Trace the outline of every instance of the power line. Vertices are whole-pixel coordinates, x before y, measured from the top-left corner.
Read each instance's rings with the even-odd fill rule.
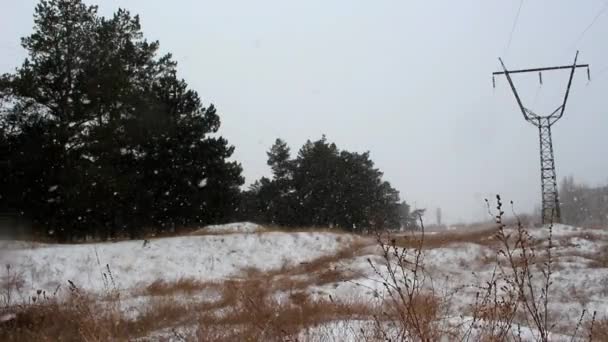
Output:
[[[608,2],[605,2],[604,5],[594,17],[591,22],[581,33],[568,50],[570,50],[576,46],[584,37],[586,33],[590,30],[602,14],[607,10],[608,10]]]
[[[515,29],[518,22],[518,19],[520,15],[521,9],[523,5],[523,0],[520,0],[520,3],[514,20],[510,33],[507,45],[506,46],[504,51],[503,56],[505,56],[507,52],[510,47]]]
[[[591,22],[581,33],[575,42],[571,45],[570,49],[574,47],[583,39],[585,35],[593,26],[597,21],[602,14],[608,10],[608,2],[604,2],[604,4],[602,7],[594,17]],[[599,77],[604,75],[604,73],[608,71],[608,65],[599,70],[595,75],[594,78],[602,78],[604,77]]]

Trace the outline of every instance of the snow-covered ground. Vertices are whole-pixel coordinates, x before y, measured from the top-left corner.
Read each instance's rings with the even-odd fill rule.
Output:
[[[243,275],[243,270],[252,269],[266,271],[296,267],[321,257],[334,254],[357,239],[353,235],[322,232],[293,233],[285,232],[264,232],[262,227],[249,223],[236,223],[228,225],[204,227],[197,235],[139,241],[70,245],[34,245],[20,242],[2,243],[1,264],[10,264],[12,272],[17,272],[25,283],[22,291],[31,292],[41,289],[51,292],[59,285],[69,280],[84,289],[101,292],[107,287],[107,276],[110,272],[118,289],[125,292],[160,279],[170,281],[182,278],[193,278],[203,281],[220,281]],[[582,311],[597,312],[597,317],[608,317],[608,267],[596,264],[599,255],[608,253],[608,231],[585,229],[556,224],[552,230],[554,265],[552,288],[549,308],[555,320],[564,323],[555,334],[563,333],[575,324]],[[423,260],[426,269],[433,280],[432,285],[437,293],[448,293],[460,289],[451,300],[451,315],[465,321],[470,312],[465,312],[474,301],[477,288],[490,278],[495,266],[491,262],[497,253],[493,246],[471,242],[447,243],[424,251]],[[358,252],[347,258],[340,259],[326,266],[357,275],[349,280],[310,285],[307,290],[310,295],[344,301],[369,301],[382,295],[384,289],[380,276],[370,267],[369,259],[382,271],[387,269],[372,238],[367,238]],[[305,340],[325,339],[328,335],[340,335],[339,340],[356,340],[361,325],[371,323],[363,321],[344,322],[334,321],[301,333]],[[546,244],[549,230],[545,228],[530,229],[530,235],[541,242],[539,248]],[[542,280],[538,271],[537,284]],[[450,231],[434,234],[454,234]]]
[[[64,245],[43,245],[30,249],[27,244],[17,242],[2,254],[2,265],[10,264],[12,272],[18,272],[25,283],[24,289],[33,292],[39,289],[52,293],[59,284],[67,285],[67,279],[85,290],[100,291],[105,290],[105,278],[102,273],[111,274],[118,289],[128,289],[160,279],[170,281],[182,278],[194,278],[204,281],[215,281],[239,275],[243,270],[253,268],[264,271],[305,262],[336,251],[341,245],[349,240],[348,236],[323,233],[292,233],[269,232],[261,234],[239,234],[188,236],[155,239],[147,241],[141,240],[88,244]]]
[[[216,234],[239,233],[250,233],[261,232],[265,229],[263,227],[257,224],[249,222],[235,222],[237,223],[232,223],[220,225],[212,225],[204,227],[193,232],[192,235],[203,234]]]

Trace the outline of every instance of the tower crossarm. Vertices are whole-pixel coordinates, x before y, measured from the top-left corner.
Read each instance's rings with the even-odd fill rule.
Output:
[[[571,87],[574,74],[577,68],[587,68],[587,76],[590,81],[589,64],[577,64],[577,61],[579,52],[577,51],[572,65],[548,67],[534,68],[528,69],[508,70],[501,58],[499,58],[503,71],[492,72],[493,82],[495,87],[495,82],[494,77],[500,75],[505,75],[511,88],[521,112],[526,120],[534,124],[540,118],[551,118],[550,124],[552,124],[563,116]],[[566,69],[570,69],[569,79],[563,101],[559,108],[548,116],[541,116],[537,115],[530,110],[525,108],[511,76],[514,74],[523,73],[538,72],[540,77],[542,72],[556,70],[564,70]],[[542,85],[542,77],[539,78]]]

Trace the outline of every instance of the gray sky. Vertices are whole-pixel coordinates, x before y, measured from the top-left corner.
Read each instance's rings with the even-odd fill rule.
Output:
[[[608,160],[605,156],[608,116],[606,112],[608,81],[608,13],[606,1],[525,0],[508,50],[510,33],[520,2],[500,0],[422,1],[397,0],[217,1],[182,0],[162,1],[138,0],[97,0],[102,15],[109,15],[120,6],[140,15],[146,38],[160,41],[163,52],[173,52],[181,74],[206,102],[216,104],[222,117],[221,133],[236,147],[234,158],[242,163],[247,183],[269,173],[265,153],[277,136],[287,140],[295,154],[307,138],[316,139],[325,134],[341,148],[361,152],[369,150],[374,161],[405,200],[419,207],[442,208],[445,221],[455,222],[485,218],[483,198],[499,192],[508,200],[514,200],[519,211],[529,211],[541,201],[537,129],[523,120],[505,79],[497,78],[497,88],[493,90],[490,73],[499,69],[498,56],[511,68],[572,64],[576,49],[580,49],[579,62],[591,64],[592,81],[589,85],[582,70],[576,75],[565,117],[554,126],[553,136],[558,178],[570,175],[591,185],[608,183]],[[25,57],[18,38],[31,33],[34,1],[0,0],[0,73],[12,71]],[[543,114],[559,106],[566,84],[568,72],[544,73],[544,85],[539,91],[536,75],[514,78],[529,108]],[[602,13],[582,36],[598,13]]]

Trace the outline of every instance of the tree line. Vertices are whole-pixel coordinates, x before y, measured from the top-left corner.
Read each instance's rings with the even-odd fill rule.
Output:
[[[108,18],[98,15],[96,6],[87,6],[80,0],[41,0],[35,9],[33,33],[20,41],[28,56],[16,71],[0,76],[0,213],[13,213],[30,221],[37,234],[52,236],[62,241],[90,236],[106,238],[118,235],[139,236],[145,229],[161,232],[178,228],[241,219],[290,226],[314,226],[327,225],[356,230],[374,227],[411,227],[415,225],[407,205],[373,165],[368,153],[359,154],[341,150],[324,139],[306,143],[293,160],[287,146],[281,139],[270,149],[268,163],[272,169],[272,179],[262,178],[245,191],[240,190],[244,180],[240,163],[229,160],[235,148],[217,133],[220,126],[220,116],[212,104],[205,106],[198,94],[177,76],[177,64],[170,54],[159,55],[159,41],[149,41],[144,38],[138,16],[121,9]]]
[[[401,228],[414,229],[417,225],[417,218],[423,211],[412,212],[408,204],[400,200],[398,191],[382,178],[382,173],[375,166],[368,153],[357,153],[341,150],[324,136],[316,141],[307,141],[300,149],[296,157],[292,159],[289,146],[278,138],[267,154],[268,164],[272,170],[272,179],[264,177],[252,184],[248,190],[244,192],[241,207],[242,218],[251,218],[258,222],[283,226],[296,226],[305,227],[312,226],[337,227],[348,230],[355,231],[374,229],[392,229]]]
[[[576,182],[572,176],[568,176],[563,179],[560,185],[560,205],[562,221],[567,224],[578,226],[597,227],[606,227],[608,224],[608,185],[594,187]]]

